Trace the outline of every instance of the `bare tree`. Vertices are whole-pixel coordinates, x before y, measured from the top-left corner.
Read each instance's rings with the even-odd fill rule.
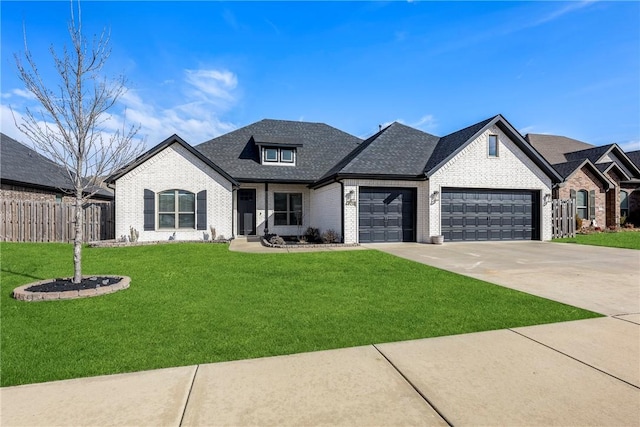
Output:
[[[108,112],[126,91],[125,81],[123,74],[111,80],[102,75],[103,68],[110,55],[109,33],[105,30],[88,42],[82,31],[80,3],[71,1],[71,18],[68,25],[68,30],[71,40],[71,47],[65,46],[60,55],[51,45],[50,49],[57,83],[49,88],[27,44],[26,29],[24,33],[24,55],[15,55],[19,77],[41,105],[37,112],[27,108],[20,122],[15,124],[33,143],[36,149],[64,167],[72,184],[75,210],[74,265],[73,283],[80,283],[82,278],[81,265],[83,234],[83,204],[101,188],[106,177],[135,158],[143,149],[141,142],[135,138],[140,127],[123,125],[115,129],[106,127],[112,118]]]

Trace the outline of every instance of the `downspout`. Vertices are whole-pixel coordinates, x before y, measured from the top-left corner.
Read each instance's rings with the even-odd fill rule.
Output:
[[[345,218],[344,193],[344,185],[343,181],[338,181],[336,177],[336,182],[340,183],[341,191],[340,201],[341,209],[341,235],[342,243],[344,243],[345,239],[344,235],[345,231]]]
[[[232,186],[232,204],[231,208],[232,212],[231,216],[232,220],[231,226],[232,225],[232,233],[231,238],[235,240],[235,222],[234,220],[235,218],[234,201],[235,199],[237,204],[237,188],[234,187],[236,186]]]
[[[269,231],[268,220],[268,182],[265,182],[265,225],[264,234],[267,235]]]

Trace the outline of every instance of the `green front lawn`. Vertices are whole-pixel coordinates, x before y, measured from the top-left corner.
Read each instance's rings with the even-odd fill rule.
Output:
[[[588,245],[604,246],[617,248],[640,249],[640,232],[634,231],[621,231],[616,233],[605,232],[589,234],[578,234],[573,238],[554,239],[554,242],[569,243],[574,243]]]
[[[288,254],[249,254],[230,252],[227,245],[205,244],[178,244],[115,248],[88,248],[84,250],[84,274],[122,274],[132,277],[131,288],[110,295],[76,300],[32,303],[16,301],[10,296],[14,287],[42,279],[72,275],[72,246],[63,244],[29,244],[1,243],[1,385],[5,386],[71,378],[311,351],[472,332],[594,317],[598,314],[444,271],[375,251],[355,251]]]

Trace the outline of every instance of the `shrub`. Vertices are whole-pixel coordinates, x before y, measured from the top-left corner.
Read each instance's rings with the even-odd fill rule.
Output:
[[[580,215],[576,214],[575,216],[576,228],[578,230],[582,228],[583,224],[583,219],[578,216]]]
[[[304,237],[308,243],[317,243],[321,241],[323,241],[322,240],[319,229],[314,227],[308,227],[304,233]]]
[[[267,238],[268,242],[273,245],[284,245],[286,244],[283,238],[276,234],[272,235],[268,235]]]
[[[333,229],[329,229],[322,233],[322,241],[325,243],[335,243],[339,241],[339,236],[337,232]]]

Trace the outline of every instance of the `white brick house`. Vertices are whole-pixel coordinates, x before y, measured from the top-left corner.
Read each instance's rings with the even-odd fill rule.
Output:
[[[199,240],[213,227],[224,236],[276,234],[283,236],[299,236],[310,226],[325,230],[334,229],[345,243],[409,241],[430,242],[432,236],[444,235],[446,240],[548,240],[551,236],[551,214],[549,205],[553,184],[562,179],[555,171],[503,117],[499,115],[441,138],[398,123],[390,125],[364,141],[324,124],[263,120],[194,147],[174,135],[110,178],[116,194],[116,235],[127,235],[130,227],[140,230],[140,240],[164,240],[174,236],[179,240]]]

